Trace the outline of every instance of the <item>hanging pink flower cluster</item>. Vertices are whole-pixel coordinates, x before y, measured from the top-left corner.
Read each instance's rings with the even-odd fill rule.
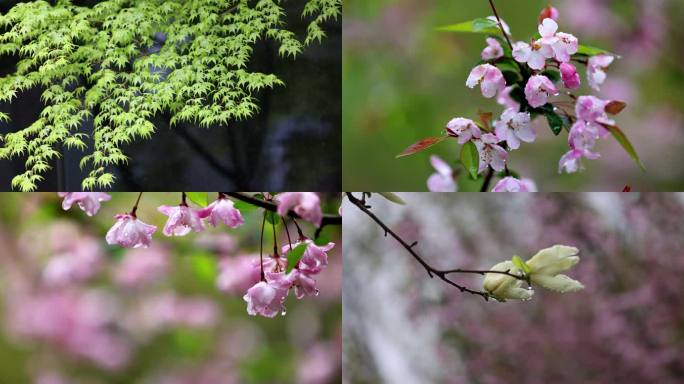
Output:
[[[247,310],[250,315],[260,315],[271,318],[280,313],[285,314],[284,301],[292,287],[298,300],[308,296],[318,296],[315,277],[328,265],[328,258],[327,253],[336,245],[331,242],[322,246],[316,245],[311,239],[303,238],[295,244],[283,246],[282,256],[275,254],[266,258],[262,264],[256,263],[251,272],[252,277],[263,264],[263,278],[248,289],[243,298],[247,303]],[[286,273],[288,261],[287,256],[290,251],[299,247],[305,247],[302,257],[290,272]]]
[[[233,293],[247,290],[244,299],[247,303],[247,312],[251,315],[274,317],[280,312],[285,313],[284,301],[292,287],[298,299],[318,294],[315,277],[328,265],[327,254],[335,245],[331,242],[321,247],[302,234],[298,225],[299,241],[282,248],[282,256],[277,252],[264,258],[244,255],[224,260],[219,264],[220,271],[217,282],[219,289]],[[105,237],[108,244],[129,248],[140,248],[138,253],[127,254],[114,278],[121,286],[134,287],[142,285],[165,273],[168,263],[166,253],[162,248],[148,248],[152,243],[152,236],[157,230],[156,226],[147,224],[138,219],[136,212],[139,200],[130,213],[117,214],[115,224],[110,228]],[[231,228],[236,228],[244,223],[243,217],[232,201],[220,192],[219,197],[205,208],[197,209],[190,207],[185,201],[185,193],[181,204],[175,206],[161,205],[157,210],[168,217],[162,232],[166,236],[184,236],[192,232],[201,232],[205,230],[205,223],[215,227],[223,224]],[[268,195],[268,199],[277,202],[277,214],[286,218],[291,211],[301,218],[321,227],[323,219],[319,196],[312,192],[285,192],[274,196]],[[64,199],[63,208],[68,209],[76,202],[89,215],[95,214],[99,208],[99,202],[110,200],[110,196],[103,193],[59,193]],[[301,258],[292,261],[294,267],[288,268],[288,255],[291,250],[303,248]],[[64,266],[50,275],[86,273],[68,270]]]
[[[606,71],[617,57],[600,49],[580,45],[578,38],[570,33],[559,31],[559,11],[550,6],[543,9],[539,16],[538,35],[527,41],[514,41],[507,24],[494,16],[452,26],[451,30],[466,30],[491,34],[486,39],[486,46],[481,53],[482,62],[473,68],[466,80],[466,87],[479,88],[483,97],[492,99],[505,108],[498,118],[489,113],[480,112],[479,121],[461,117],[452,118],[447,124],[444,137],[423,139],[409,148],[399,156],[406,156],[426,149],[446,138],[455,138],[462,147],[460,164],[473,179],[484,178],[483,190],[496,175],[501,180],[491,191],[537,191],[529,178],[523,183],[510,168],[510,153],[520,148],[522,143],[534,143],[537,135],[532,123],[538,117],[544,116],[554,134],[559,135],[564,130],[568,132],[569,152],[562,156],[559,163],[559,170],[570,173],[581,170],[581,158],[595,159],[601,156],[593,150],[598,140],[612,133],[633,159],[640,164],[636,153],[626,137],[607,115],[619,113],[625,106],[622,102],[601,100],[593,96],[579,96],[572,93],[582,87],[582,81],[576,65],[585,64],[587,85],[597,91],[606,79]],[[437,173],[430,176],[427,187],[431,191],[456,191],[455,178],[460,174],[445,163],[431,158],[431,162]]]

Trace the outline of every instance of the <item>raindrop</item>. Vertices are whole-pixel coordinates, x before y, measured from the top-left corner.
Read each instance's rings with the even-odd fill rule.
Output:
[[[287,314],[286,310],[284,309],[281,311],[281,315],[284,316]]]
[[[320,292],[319,293],[319,289],[316,289],[315,292],[315,296],[318,296]]]

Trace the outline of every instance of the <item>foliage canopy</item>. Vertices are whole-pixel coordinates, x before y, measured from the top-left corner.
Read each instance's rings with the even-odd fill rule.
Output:
[[[172,124],[187,122],[208,126],[248,118],[258,110],[254,92],[284,83],[272,73],[253,72],[247,69],[255,43],[261,39],[270,39],[279,43],[279,55],[295,57],[308,45],[326,37],[321,25],[328,20],[336,20],[341,13],[341,0],[309,0],[303,3],[302,17],[310,21],[303,42],[285,24],[284,0],[107,0],[90,7],[75,5],[69,0],[57,0],[54,6],[45,1],[22,2],[0,17],[0,54],[20,57],[14,72],[0,79],[0,102],[11,102],[21,91],[40,86],[45,106],[37,120],[21,130],[0,136],[0,160],[26,155],[26,171],[12,179],[12,187],[24,191],[35,190],[44,173],[51,169],[51,161],[61,156],[60,147],[77,148],[86,152],[81,161],[81,168],[88,169],[89,174],[82,182],[82,189],[107,188],[114,183],[116,177],[106,170],[108,166],[128,162],[128,157],[122,152],[121,145],[138,138],[150,138],[156,129],[150,119],[157,113],[169,113]],[[82,124],[92,118],[94,127],[91,133],[80,132]],[[9,121],[10,116],[0,112],[0,120]],[[89,135],[92,139],[92,148],[85,142]]]

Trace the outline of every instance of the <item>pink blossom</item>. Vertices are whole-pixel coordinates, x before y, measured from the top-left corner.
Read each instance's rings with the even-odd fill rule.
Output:
[[[130,357],[131,347],[128,341],[110,329],[113,322],[112,304],[108,297],[97,291],[80,292],[61,290],[55,290],[20,298],[13,307],[9,324],[12,330],[21,336],[49,343],[74,356],[86,359],[105,369],[116,370],[124,367]]]
[[[459,117],[450,120],[446,125],[447,135],[458,138],[458,144],[464,144],[473,139],[479,139],[481,136],[481,131],[479,127],[475,123],[475,122],[469,119]]]
[[[550,95],[557,95],[559,92],[552,82],[546,76],[540,75],[533,75],[528,81],[525,88],[525,95],[528,102],[533,108],[539,107],[546,104]]]
[[[320,227],[323,215],[320,206],[320,200],[317,194],[312,192],[285,192],[277,195],[276,198],[278,205],[278,209],[277,211],[280,216],[286,216],[291,209],[302,218],[313,223],[318,227]]]
[[[576,117],[579,119],[595,125],[599,131],[600,138],[605,136],[610,132],[601,125],[602,124],[614,125],[615,121],[609,118],[605,110],[605,108],[609,101],[603,100],[591,95],[587,96],[579,96],[576,102],[575,109]]]
[[[581,160],[584,156],[589,159],[597,159],[601,155],[593,153],[589,151],[578,149],[572,149],[562,156],[559,162],[559,173],[562,173],[564,169],[568,173],[572,173],[576,172],[582,168]]]
[[[605,81],[607,76],[605,71],[608,67],[614,60],[614,56],[603,54],[589,58],[587,66],[587,78],[589,86],[595,90],[600,92],[600,87]]]
[[[120,285],[126,287],[141,287],[160,279],[168,272],[169,260],[168,251],[161,247],[154,246],[146,249],[136,249],[126,252],[121,262],[116,268],[114,275],[115,282]]]
[[[99,270],[102,265],[104,257],[99,241],[91,238],[80,238],[73,242],[71,246],[59,253],[51,257],[43,271],[43,280],[47,285],[54,286],[63,285],[74,282],[84,281],[94,276]]]
[[[531,45],[524,42],[517,42],[513,45],[513,49],[512,53],[515,60],[521,63],[527,63],[529,67],[535,70],[540,70],[544,68],[547,59],[552,58],[554,54],[553,49],[550,45],[541,43],[540,41],[535,41]]]
[[[234,207],[233,201],[222,196],[205,208],[198,211],[199,218],[209,218],[208,222],[213,226],[216,227],[222,222],[227,226],[231,228],[235,228],[243,224],[244,222],[243,218],[239,210]]]
[[[307,248],[304,252],[301,259],[296,267],[309,273],[319,273],[324,267],[328,265],[328,257],[327,253],[334,248],[335,243],[331,242],[325,245],[320,246],[316,244],[310,239],[306,239],[303,243]],[[283,257],[284,259],[290,249],[290,245],[288,244],[282,247]],[[302,242],[298,242],[292,245],[292,250],[302,244]]]
[[[293,269],[289,275],[288,278],[292,283],[297,299],[301,299],[306,296],[318,296],[318,289],[316,289],[316,281],[313,277],[313,274],[304,270],[297,269]]]
[[[106,238],[107,243],[111,245],[116,244],[123,247],[128,248],[148,247],[151,242],[151,235],[157,230],[156,226],[147,224],[137,219],[136,217],[129,214],[119,214],[114,217],[118,220],[107,233]]]
[[[554,20],[550,18],[546,18],[540,23],[538,27],[538,31],[541,37],[538,41],[543,45],[551,46],[558,42],[558,38],[556,36],[556,32],[558,29],[558,24]]]
[[[486,169],[489,164],[495,171],[501,171],[504,169],[508,154],[501,146],[497,145],[501,140],[493,134],[489,133],[482,136],[482,139],[475,142],[480,155],[479,170],[480,173]]]
[[[556,8],[549,5],[549,6],[546,7],[542,9],[538,18],[540,23],[542,23],[544,19],[548,18],[557,21],[559,17],[559,12]]]
[[[481,89],[482,93],[485,98],[493,98],[497,93],[505,88],[506,84],[503,74],[498,68],[490,64],[483,64],[477,66],[472,70],[467,79],[466,84],[467,87],[472,88],[479,85]]]
[[[481,56],[483,60],[493,60],[504,56],[503,48],[497,39],[491,37],[486,39],[488,46],[482,50]]]
[[[525,179],[519,180],[513,177],[509,176],[502,179],[498,182],[491,192],[537,192],[537,187],[533,180],[529,179]]]
[[[531,124],[531,118],[529,113],[525,112],[518,112],[513,109],[506,109],[502,114],[500,119],[494,123],[497,137],[502,140],[506,140],[508,145],[512,149],[518,149],[520,145],[520,141],[530,143],[534,141],[536,136]]]
[[[511,34],[510,28],[509,27],[507,23],[502,19],[498,19],[493,15],[489,15],[491,16],[485,17],[489,20],[493,21],[498,24],[497,25],[498,27],[499,20],[501,21],[501,26],[502,26],[505,33],[509,35]]]
[[[515,100],[511,97],[511,92],[515,87],[515,85],[509,86],[499,93],[496,100],[498,104],[503,106],[508,109],[513,109],[516,111],[520,111],[520,103]]]
[[[571,128],[568,139],[569,146],[573,149],[576,149],[584,151],[590,151],[595,145],[600,135],[598,126],[594,124],[579,120]]]
[[[457,188],[453,175],[453,170],[449,165],[436,155],[432,155],[430,158],[431,165],[438,171],[428,178],[427,183],[429,191],[434,192],[456,192]]]
[[[112,197],[106,193],[96,192],[58,192],[59,196],[64,198],[62,205],[64,210],[69,210],[74,203],[77,203],[80,208],[89,216],[92,216],[96,214],[100,208],[102,201],[109,201]]]
[[[234,257],[225,257],[219,263],[219,274],[217,278],[217,287],[222,291],[235,294],[239,292],[243,292],[259,282],[260,278],[260,268],[258,255],[241,255]]]
[[[553,45],[553,49],[555,56],[556,60],[562,63],[565,62],[569,62],[573,54],[577,53],[579,47],[578,40],[574,35],[566,33],[560,32],[556,34],[557,42]]]
[[[579,88],[581,84],[580,77],[576,70],[575,66],[569,63],[560,63],[560,71],[562,80],[566,88],[571,89],[575,89]]]
[[[168,216],[169,216],[162,233],[166,236],[183,236],[187,234],[191,231],[200,232],[204,230],[204,225],[197,211],[185,205],[171,206],[162,205],[158,209],[158,211]]]
[[[258,314],[270,318],[275,317],[279,312],[284,311],[283,303],[287,295],[291,283],[283,272],[278,273],[271,273],[267,274],[267,281],[260,281],[249,289],[243,298],[247,303],[247,310],[248,314],[253,316]]]

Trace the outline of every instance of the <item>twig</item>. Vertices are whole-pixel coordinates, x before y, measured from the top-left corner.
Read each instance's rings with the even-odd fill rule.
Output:
[[[480,296],[487,300],[491,297],[490,294],[484,291],[476,291],[459,284],[450,279],[447,275],[452,274],[475,274],[484,275],[489,273],[506,275],[520,280],[524,280],[523,276],[513,274],[508,271],[469,270],[463,269],[453,269],[443,270],[434,268],[423,259],[413,248],[417,245],[417,241],[409,244],[391,229],[371,211],[364,201],[360,200],[353,196],[349,191],[345,193],[350,202],[356,206],[376,223],[385,233],[390,235],[408,251],[413,257],[426,271],[431,279],[436,276],[445,282],[457,288],[462,292]]]
[[[500,18],[493,2],[493,0],[489,0],[490,5],[498,22],[500,28],[511,50],[513,50],[513,47],[511,42],[503,26],[503,24]]]
[[[492,179],[494,174],[494,172],[492,168],[489,168],[487,174],[486,174],[484,182],[481,188],[480,192],[487,192]]]
[[[240,200],[265,209],[272,212],[277,212],[277,204],[259,199],[242,192],[220,192],[235,199]],[[320,228],[321,228],[327,225],[342,225],[342,217],[338,215],[325,214],[322,219]],[[293,211],[289,211],[288,216],[295,219],[302,218]]]

